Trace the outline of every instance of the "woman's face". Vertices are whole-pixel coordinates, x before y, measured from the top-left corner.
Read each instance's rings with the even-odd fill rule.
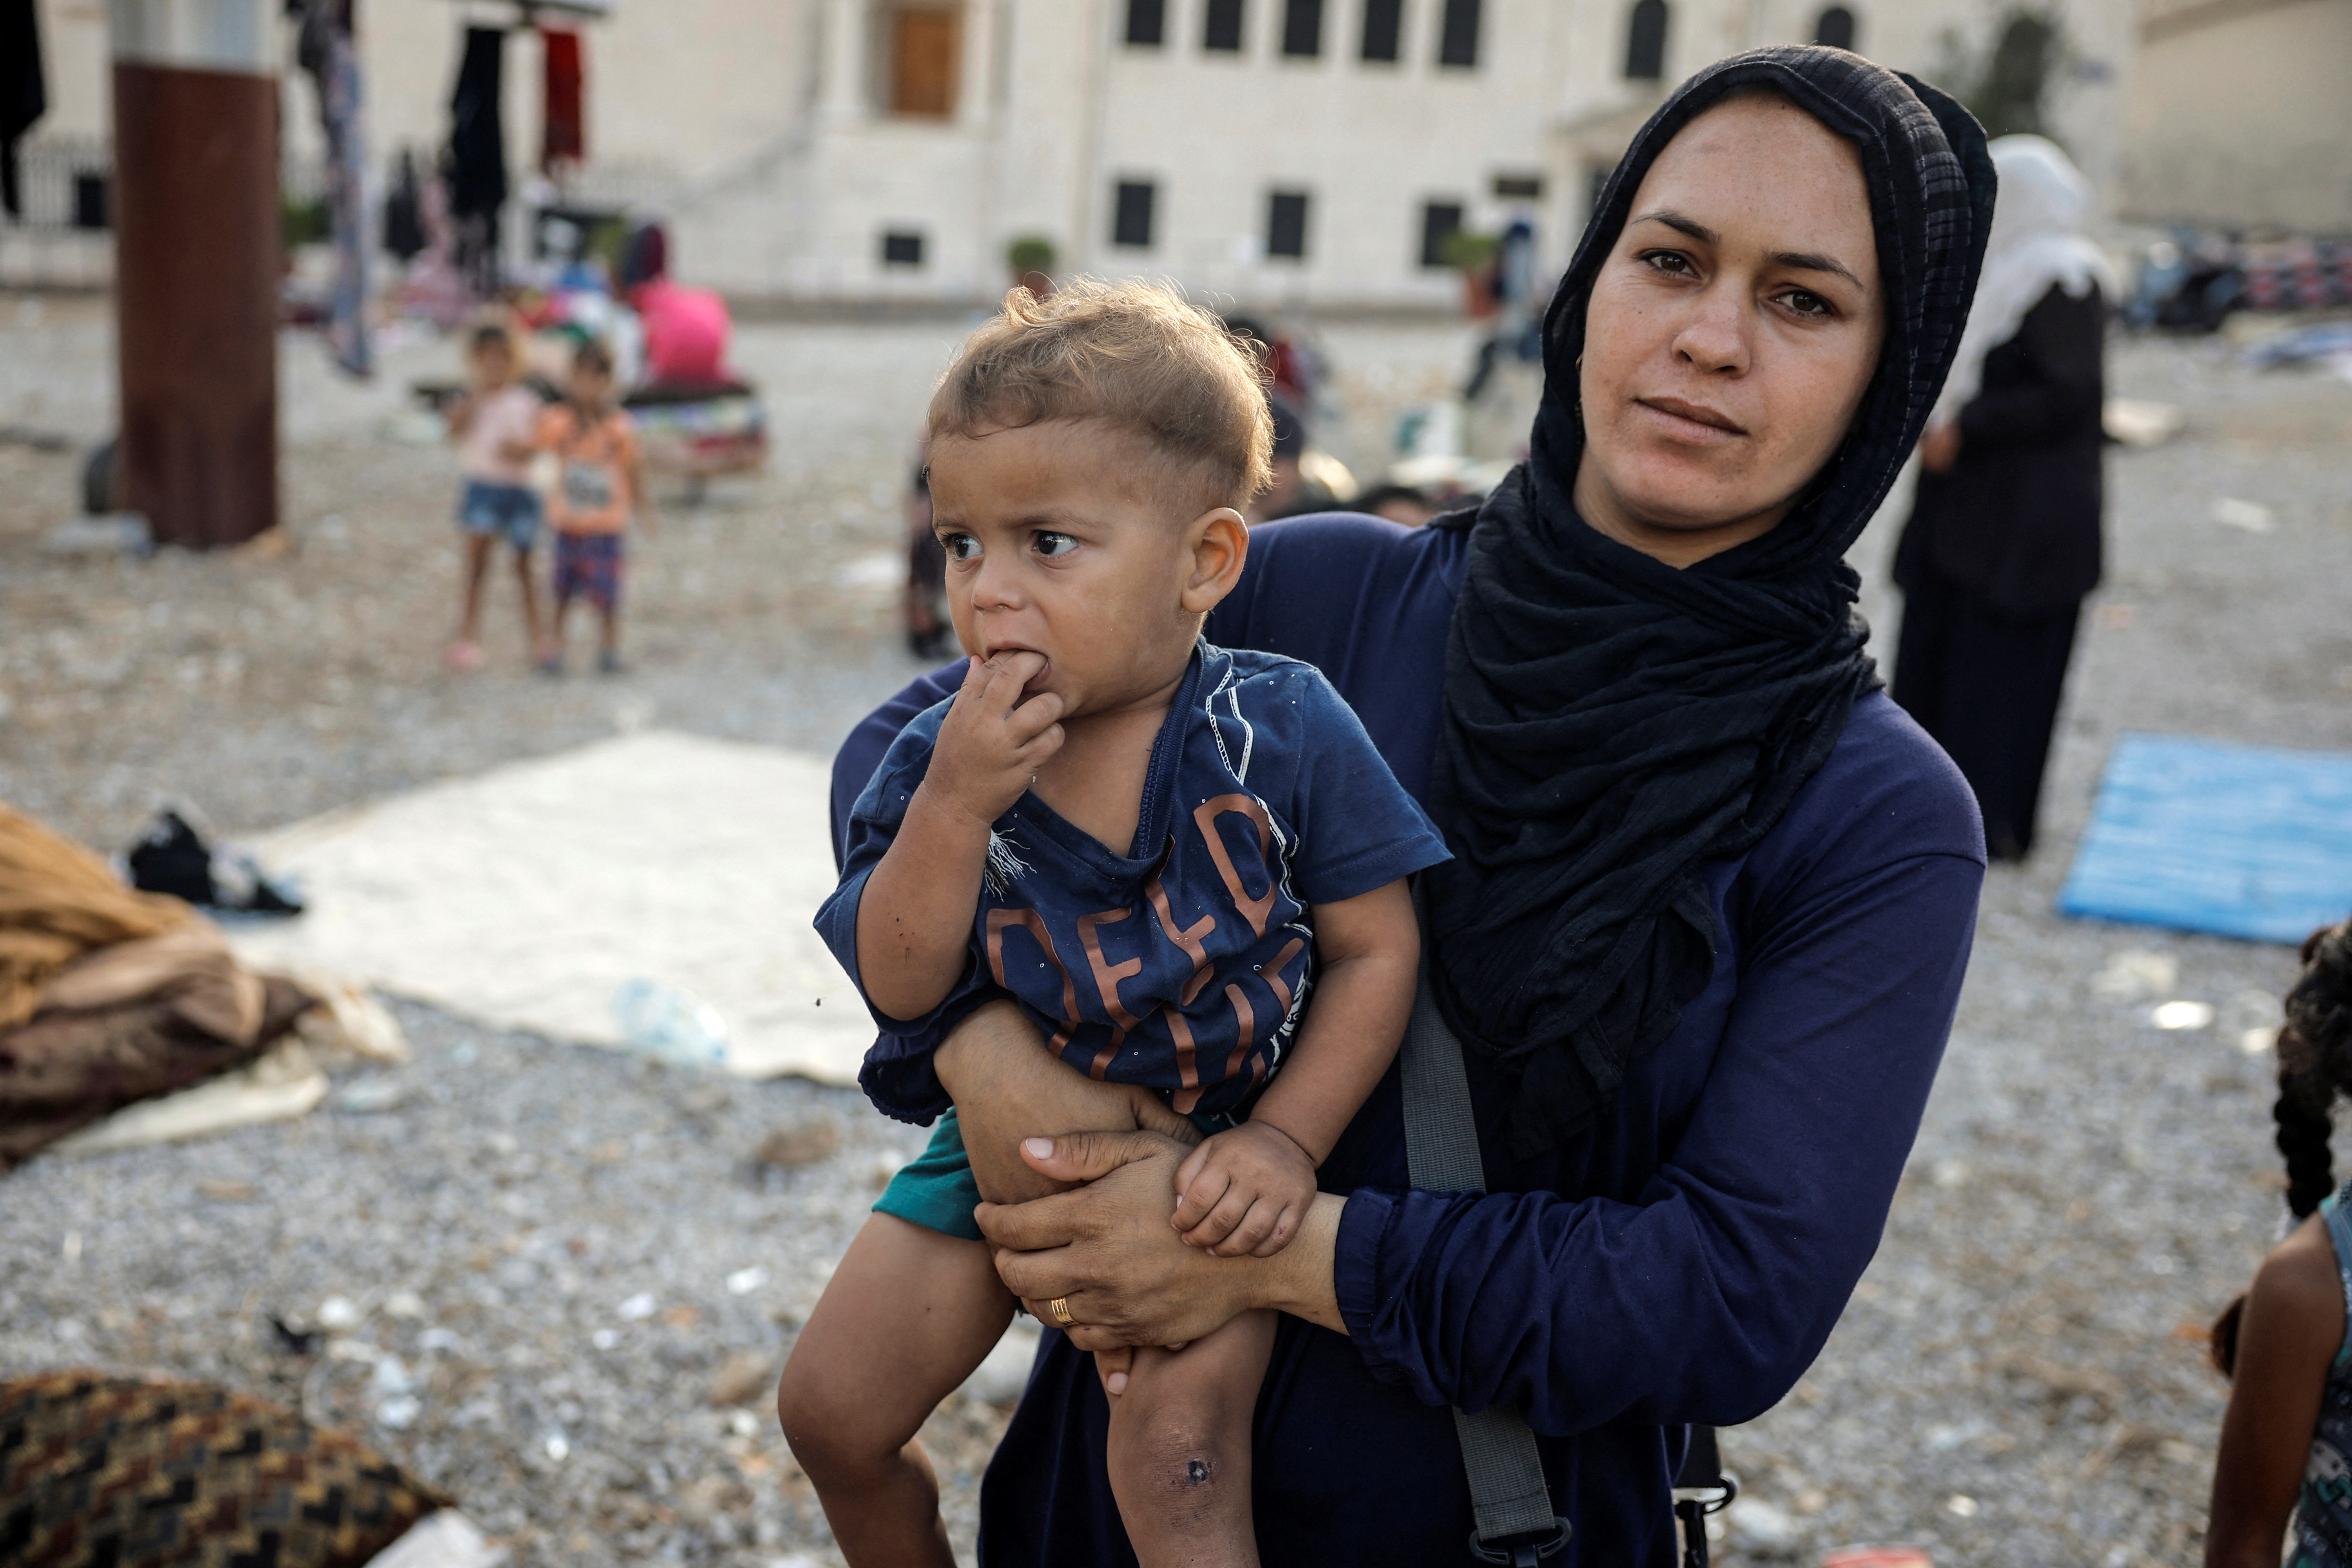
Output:
[[[1761,95],[1734,99],[1702,113],[1673,139],[1649,168],[1590,296],[1580,384],[1586,441],[1574,491],[1580,516],[1602,533],[1682,567],[1769,531],[1834,452],[1852,422],[1874,369],[1884,334],[1884,307],[1872,217],[1859,154],[1853,144],[1783,98]]]

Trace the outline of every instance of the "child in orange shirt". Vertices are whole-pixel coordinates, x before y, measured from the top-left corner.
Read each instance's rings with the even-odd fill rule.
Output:
[[[557,456],[561,478],[547,500],[547,519],[556,534],[553,569],[554,618],[552,645],[540,665],[544,673],[562,674],[565,622],[572,599],[584,597],[598,610],[601,625],[597,668],[604,674],[619,674],[618,619],[625,530],[641,509],[648,531],[656,525],[643,488],[638,444],[632,420],[613,402],[613,363],[601,343],[583,342],[573,354],[568,398],[541,416],[534,445]]]

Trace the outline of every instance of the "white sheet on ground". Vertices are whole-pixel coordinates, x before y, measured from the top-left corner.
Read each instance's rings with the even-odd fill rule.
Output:
[[[675,987],[713,1005],[729,1026],[728,1069],[750,1078],[792,1073],[850,1083],[875,1031],[856,991],[811,927],[816,907],[835,885],[828,831],[829,767],[824,759],[783,749],[646,731],[321,816],[262,837],[253,845],[266,867],[298,874],[310,911],[297,920],[232,931],[238,954],[256,967],[345,974],[492,1022],[604,1047],[621,1044],[610,1005],[616,988],[636,977]]]

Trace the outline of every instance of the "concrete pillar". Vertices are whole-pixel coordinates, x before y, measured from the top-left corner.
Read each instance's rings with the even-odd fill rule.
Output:
[[[821,119],[831,124],[853,123],[871,113],[870,53],[867,36],[868,10],[866,0],[825,0],[823,75],[819,97]]]
[[[962,14],[962,34],[956,120],[961,126],[969,130],[982,130],[994,119],[997,0],[965,0]]]
[[[270,0],[110,0],[113,62],[114,188],[122,505],[145,515],[158,541],[198,547],[241,542],[278,522],[276,327],[280,266],[276,71],[278,40]]]

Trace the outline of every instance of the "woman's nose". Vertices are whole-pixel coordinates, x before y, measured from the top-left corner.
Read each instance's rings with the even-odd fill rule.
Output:
[[[1709,289],[1693,301],[1691,312],[1680,324],[1672,345],[1676,357],[1702,373],[1736,372],[1747,368],[1750,352],[1744,312],[1729,289]]]

